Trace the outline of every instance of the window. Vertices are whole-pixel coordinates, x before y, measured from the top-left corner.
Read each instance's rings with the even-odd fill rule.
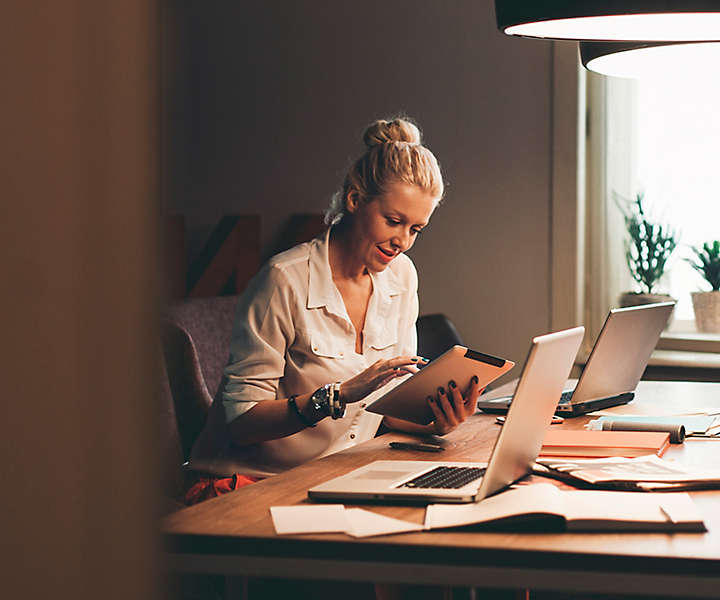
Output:
[[[668,268],[666,288],[678,301],[675,311],[676,328],[693,331],[693,314],[689,292],[709,289],[700,275],[682,259],[694,256],[689,247],[720,238],[720,171],[718,163],[718,145],[720,141],[720,114],[717,109],[720,98],[720,81],[713,76],[703,80],[686,81],[680,85],[673,79],[640,81],[635,84],[634,111],[637,142],[633,161],[638,189],[643,188],[646,193],[646,204],[663,220],[672,224],[679,232],[679,242]]]
[[[678,300],[671,327],[665,337],[671,340],[683,338],[683,347],[687,349],[686,339],[701,339],[702,349],[717,351],[720,346],[720,334],[696,335],[690,292],[710,288],[684,259],[693,256],[689,246],[720,238],[720,170],[717,159],[720,136],[720,115],[717,110],[720,93],[720,81],[713,77],[686,79],[625,80],[588,73],[588,171],[586,304],[591,312],[595,331],[609,308],[616,305],[620,293],[636,289],[625,263],[624,254],[625,228],[621,213],[614,200],[616,194],[631,200],[639,192],[644,194],[644,206],[656,221],[669,224],[678,232],[678,245],[670,260],[659,290],[670,294]]]

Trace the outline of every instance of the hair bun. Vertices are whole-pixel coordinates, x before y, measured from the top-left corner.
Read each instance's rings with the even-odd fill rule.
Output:
[[[411,121],[405,117],[397,117],[389,121],[385,120],[378,120],[368,126],[363,136],[363,141],[368,148],[393,142],[406,142],[416,144],[421,144],[421,133],[418,127]]]

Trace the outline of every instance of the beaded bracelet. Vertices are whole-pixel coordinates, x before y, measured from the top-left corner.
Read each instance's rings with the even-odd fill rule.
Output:
[[[346,408],[345,403],[341,401],[340,394],[340,382],[336,382],[331,385],[331,397],[332,419],[336,420],[344,417]]]
[[[296,401],[297,395],[291,395],[288,399],[288,403],[291,408],[297,416],[301,423],[307,427],[315,427],[316,423],[310,421],[302,414],[297,405]]]

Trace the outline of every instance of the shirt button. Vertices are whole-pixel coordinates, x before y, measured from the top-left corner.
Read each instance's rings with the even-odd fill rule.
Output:
[[[317,351],[318,349],[318,347],[317,346],[313,346],[313,351]]]
[[[368,404],[365,403],[361,404],[360,408],[364,409],[364,407],[365,409],[367,405]]]
[[[354,433],[351,433],[350,436],[351,439],[354,439],[356,437]]]
[[[341,351],[339,354],[340,357],[343,357],[344,355],[343,351],[342,353]]]

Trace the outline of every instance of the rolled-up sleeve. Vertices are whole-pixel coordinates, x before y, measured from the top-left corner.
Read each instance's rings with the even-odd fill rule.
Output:
[[[277,398],[278,383],[284,373],[286,351],[294,336],[292,309],[292,286],[288,285],[282,270],[270,264],[255,277],[239,302],[234,325],[230,349],[230,358],[224,372],[222,398],[227,424],[247,411],[259,402]]]

